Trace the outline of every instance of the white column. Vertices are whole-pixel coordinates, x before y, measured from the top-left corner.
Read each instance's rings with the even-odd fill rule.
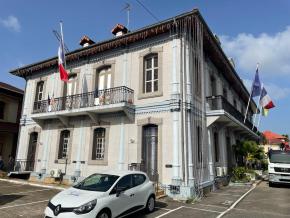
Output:
[[[119,147],[119,158],[118,169],[121,170],[125,170],[124,156],[125,154],[124,132],[124,118],[122,115],[120,122],[121,122],[120,133],[120,138],[119,142],[120,140]]]
[[[172,183],[175,184],[180,184],[181,180],[180,173],[180,150],[179,129],[179,113],[181,112],[175,111],[172,112],[173,128],[172,126],[173,132],[173,142],[172,140],[173,146],[173,174]],[[177,80],[177,40],[178,39],[174,38],[172,44],[173,55],[172,64],[172,91],[171,98],[174,100],[179,100],[179,92],[178,87],[179,89],[179,84]]]
[[[190,186],[194,186],[193,167],[192,147],[192,131],[191,118],[192,118],[191,114],[191,110],[189,110],[186,114],[187,135],[187,144],[188,172],[188,185]],[[190,42],[185,42],[186,44],[186,59],[185,63],[186,83],[186,101],[189,107],[191,107],[192,101],[192,87],[190,73],[189,65],[190,61],[189,54],[189,47],[188,43]]]
[[[43,148],[41,167],[41,173],[44,174],[46,173],[47,160],[48,152],[48,145],[50,141],[50,134],[51,136],[50,132],[51,132],[50,128],[50,124],[49,121],[46,125],[47,128],[46,129],[45,134],[46,132],[46,137],[45,139],[42,143]]]
[[[214,179],[214,172],[213,157],[214,159],[212,151],[211,135],[211,130],[209,129],[207,130],[208,134],[208,145],[209,145],[208,149],[209,159],[208,158],[209,169],[210,181],[213,181]]]
[[[124,163],[125,155],[125,144],[124,139],[125,141],[125,135],[124,116],[122,116],[120,121],[121,123],[120,130],[120,134],[119,151],[119,161],[118,166],[119,170],[125,170],[125,161]],[[126,86],[127,84],[127,73],[128,69],[127,62],[127,51],[125,51],[123,58],[123,71],[122,75],[123,77],[122,86]]]
[[[223,167],[227,167],[227,156],[226,145],[226,141],[225,128],[222,128],[220,131],[220,142],[221,142],[220,144],[222,149],[221,151],[222,157],[221,155],[222,165]]]
[[[79,141],[77,149],[76,158],[76,163],[74,175],[77,177],[80,177],[81,171],[80,166],[81,168],[81,158],[82,144],[84,143],[83,140],[83,127],[84,129],[83,124],[83,118],[81,118],[81,120],[79,130]],[[72,137],[74,136],[70,136],[70,140]]]

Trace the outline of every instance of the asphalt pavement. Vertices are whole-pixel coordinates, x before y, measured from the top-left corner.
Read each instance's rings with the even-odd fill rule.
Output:
[[[249,191],[251,187],[247,186],[236,187],[228,186],[207,194],[201,200],[186,204],[185,203],[173,201],[169,199],[165,198],[157,202],[155,211],[151,214],[147,214],[143,212],[139,212],[128,217],[129,218],[185,218],[189,217],[196,218],[216,218],[222,215],[227,218],[240,217],[258,218],[263,217],[290,217],[290,209],[289,205],[290,199],[290,187],[285,187],[269,188],[267,182],[262,182],[237,204],[233,209],[229,210],[229,208],[239,200],[245,193]],[[0,181],[0,218],[7,218],[21,217],[38,218],[43,217],[43,212],[48,202],[59,190],[46,187],[40,187],[24,184],[16,184],[4,181]],[[226,210],[230,211],[224,214]]]

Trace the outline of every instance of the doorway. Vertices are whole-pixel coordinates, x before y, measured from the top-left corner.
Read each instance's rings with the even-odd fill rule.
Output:
[[[27,172],[28,171],[33,171],[34,169],[35,161],[35,157],[37,145],[38,139],[38,133],[36,132],[32,132],[30,135],[29,141],[29,145],[27,155],[27,161],[25,165],[25,167],[23,166]]]
[[[141,163],[143,166],[143,171],[146,172],[150,179],[150,180],[155,182],[158,181],[158,131],[158,127],[157,125],[149,124],[150,125],[143,126],[142,134],[143,138],[142,143],[142,159]]]

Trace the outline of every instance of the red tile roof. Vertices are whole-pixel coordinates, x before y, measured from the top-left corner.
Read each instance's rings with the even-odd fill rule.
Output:
[[[276,133],[269,131],[264,131],[263,134],[264,135],[266,139],[269,144],[279,144],[286,139],[286,137]]]

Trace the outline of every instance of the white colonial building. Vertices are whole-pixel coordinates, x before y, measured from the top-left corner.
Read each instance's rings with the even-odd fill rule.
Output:
[[[247,121],[243,123],[243,115],[246,109],[249,94],[231,63],[222,50],[218,38],[214,36],[198,11],[194,10],[129,33],[123,25],[117,25],[112,31],[115,36],[109,40],[95,43],[87,37],[83,37],[80,44],[84,47],[66,54],[67,68],[69,72],[69,82],[65,83],[59,79],[58,65],[56,57],[13,70],[12,74],[26,79],[25,96],[21,122],[21,130],[17,149],[18,170],[32,171],[30,179],[46,181],[60,170],[65,173],[63,180],[69,183],[80,177],[85,177],[93,173],[109,169],[139,169],[147,172],[151,179],[167,187],[167,193],[173,196],[183,198],[193,196],[199,188],[212,186],[217,176],[221,177],[227,174],[229,169],[237,163],[232,147],[239,139],[257,139],[256,128],[252,128],[252,115],[256,108],[255,102],[251,102]],[[24,167],[25,161],[29,161],[29,166]]]

